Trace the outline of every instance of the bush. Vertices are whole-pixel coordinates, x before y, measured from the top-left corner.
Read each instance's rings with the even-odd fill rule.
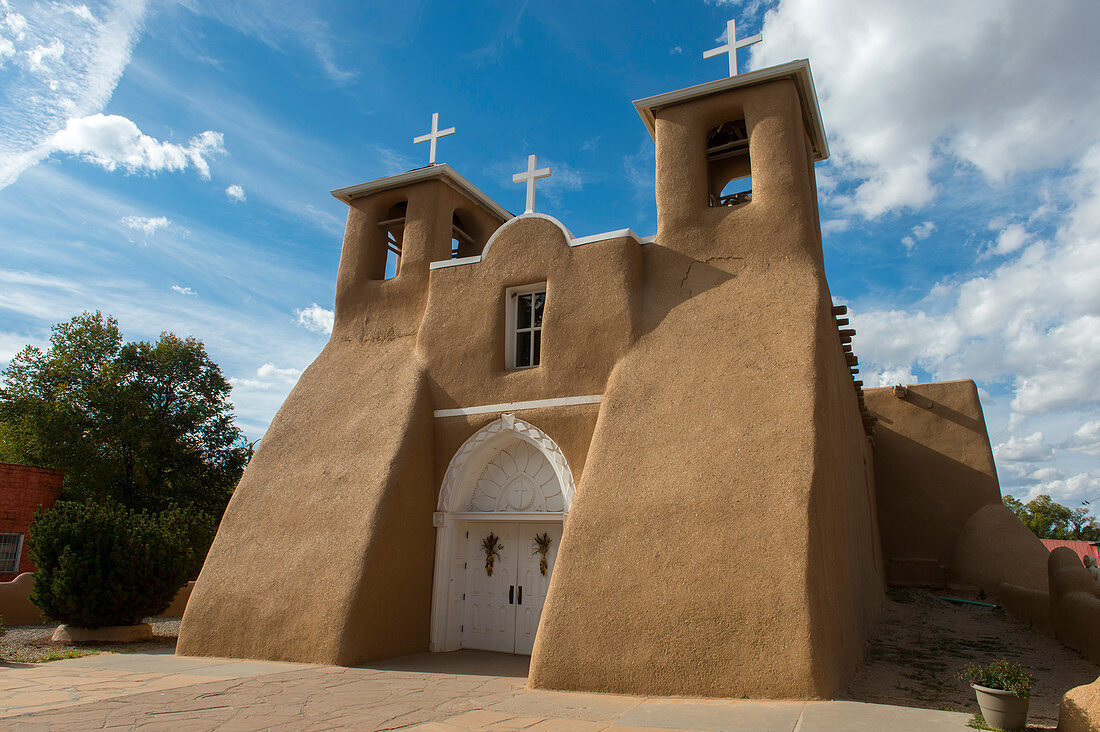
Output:
[[[1014,696],[1023,698],[1029,697],[1035,678],[1019,665],[1008,661],[1003,658],[985,665],[969,664],[959,671],[958,678],[980,686],[1011,692]]]
[[[166,609],[197,560],[188,531],[190,525],[179,509],[158,515],[134,511],[115,503],[81,503],[61,501],[49,509],[37,511],[29,533],[30,556],[37,569],[30,599],[51,620],[86,628],[135,624]]]

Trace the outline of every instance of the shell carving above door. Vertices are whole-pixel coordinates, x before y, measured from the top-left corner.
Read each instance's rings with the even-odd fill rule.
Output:
[[[566,507],[559,480],[553,466],[544,453],[525,440],[515,439],[506,444],[484,467],[476,481],[466,510],[474,512],[562,512]]]

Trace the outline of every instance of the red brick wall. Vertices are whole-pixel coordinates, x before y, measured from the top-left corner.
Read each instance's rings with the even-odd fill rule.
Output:
[[[64,475],[62,471],[0,462],[0,533],[11,533],[26,534],[35,512],[39,506],[50,507],[57,500]],[[29,561],[27,544],[24,540],[18,572],[34,571],[34,567]],[[15,574],[0,574],[0,582],[14,579]]]

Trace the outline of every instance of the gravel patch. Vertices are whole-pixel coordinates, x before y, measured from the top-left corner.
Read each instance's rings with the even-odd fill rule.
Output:
[[[12,626],[0,639],[0,661],[13,662],[41,662],[106,652],[125,653],[175,647],[178,636],[181,617],[148,619],[152,626],[153,640],[131,643],[111,643],[91,642],[75,643],[62,641],[54,642],[51,637],[58,624]]]
[[[909,588],[888,590],[879,621],[869,640],[863,664],[840,699],[963,712],[978,712],[975,696],[968,684],[954,676],[968,662],[987,663],[1001,657],[1020,664],[1035,676],[1036,684],[1031,697],[1028,729],[1055,729],[1062,695],[1071,688],[1094,681],[1100,673],[1100,668],[1054,639],[1000,610],[972,605],[956,604],[939,599],[941,595],[993,603],[998,600],[978,595],[977,590],[957,588],[934,592]]]

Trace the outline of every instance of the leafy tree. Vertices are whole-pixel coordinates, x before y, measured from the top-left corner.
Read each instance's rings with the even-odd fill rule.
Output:
[[[1100,523],[1091,515],[1088,502],[1075,509],[1057,503],[1048,494],[1039,496],[1026,504],[1010,495],[1004,495],[1003,501],[1020,519],[1030,529],[1040,538],[1053,539],[1100,541]]]
[[[220,517],[252,451],[233,423],[228,383],[199,340],[163,333],[156,343],[140,342],[124,343],[116,319],[87,312],[54,327],[47,350],[28,346],[9,363],[0,392],[0,459],[56,468],[66,471],[63,498],[73,500],[117,501],[132,509],[160,511],[173,507],[191,508]]]

